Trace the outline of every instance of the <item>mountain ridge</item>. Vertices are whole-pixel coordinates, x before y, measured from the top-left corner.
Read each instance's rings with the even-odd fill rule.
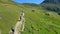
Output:
[[[42,2],[47,4],[49,3],[54,4],[59,4],[60,2],[60,0],[46,0]]]
[[[59,8],[60,4],[60,0],[46,0],[41,3],[41,5],[47,10],[53,11],[59,13],[60,11],[60,6]]]

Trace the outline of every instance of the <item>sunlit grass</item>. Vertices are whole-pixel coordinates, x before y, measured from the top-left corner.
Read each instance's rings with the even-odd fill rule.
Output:
[[[60,34],[60,16],[58,15],[54,12],[50,12],[46,10],[43,10],[41,6],[40,10],[37,6],[37,8],[35,7],[31,7],[27,6],[27,7],[23,5],[17,6],[18,5],[6,4],[8,5],[1,3],[0,4],[0,18],[1,16],[0,23],[0,29],[2,30],[2,34],[8,34],[10,29],[11,29],[12,26],[13,28],[16,23],[19,17],[21,9],[22,10],[24,10],[26,22],[25,29],[22,33],[23,34]],[[32,10],[35,10],[35,12],[32,12]],[[28,7],[29,7],[29,8],[28,9]],[[47,15],[48,14],[50,15]]]

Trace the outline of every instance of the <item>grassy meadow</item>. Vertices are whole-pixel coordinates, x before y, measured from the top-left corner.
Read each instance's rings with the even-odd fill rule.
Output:
[[[22,5],[20,5],[16,4],[16,5],[13,3],[12,2],[10,3],[6,0],[8,2],[6,3],[1,2],[4,0],[0,1],[0,29],[2,33],[3,34],[8,34],[12,26],[13,28],[16,23],[19,17],[20,13],[20,11],[24,10],[25,16],[25,22],[26,20],[25,24],[25,28],[23,32],[20,33],[23,34],[60,34],[60,15],[59,15],[56,13],[52,11],[44,10],[43,10],[41,6],[40,8],[36,7],[29,6],[27,5],[28,6]],[[32,11],[33,9],[34,11],[35,12]]]

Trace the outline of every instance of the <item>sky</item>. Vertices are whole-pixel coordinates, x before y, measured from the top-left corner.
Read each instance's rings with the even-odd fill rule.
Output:
[[[32,3],[39,4],[45,0],[13,0],[14,2],[21,3]]]

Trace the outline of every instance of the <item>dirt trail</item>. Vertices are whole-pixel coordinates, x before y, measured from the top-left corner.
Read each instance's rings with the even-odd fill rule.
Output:
[[[22,34],[19,32],[24,30],[25,22],[24,13],[22,13],[21,17],[20,17],[15,26],[14,33],[15,34]]]
[[[0,34],[1,34],[1,30],[0,29]]]

